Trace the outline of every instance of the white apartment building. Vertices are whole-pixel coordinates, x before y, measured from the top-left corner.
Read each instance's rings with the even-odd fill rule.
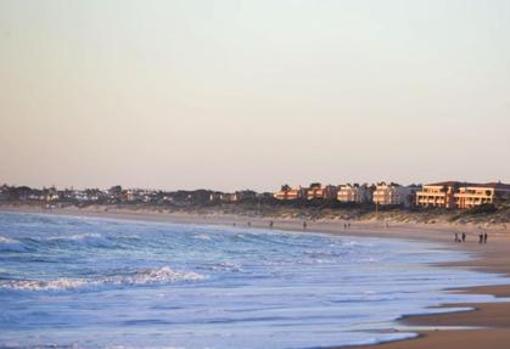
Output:
[[[386,206],[393,205],[397,206],[398,205],[408,207],[414,205],[416,192],[419,188],[412,186],[402,186],[398,184],[394,183],[389,183],[381,182],[376,184],[376,188],[373,194],[373,202],[377,205]]]
[[[346,202],[361,203],[368,202],[372,201],[372,193],[370,189],[367,184],[360,185],[356,183],[354,184],[350,184],[340,185],[337,196],[337,200],[341,202]]]

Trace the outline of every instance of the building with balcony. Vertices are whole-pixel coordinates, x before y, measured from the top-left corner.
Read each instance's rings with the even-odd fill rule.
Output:
[[[452,181],[442,182],[424,185],[421,191],[416,192],[416,205],[422,207],[431,207],[448,208],[452,208],[456,207],[456,201],[455,194],[460,186],[461,186],[461,182]]]
[[[309,188],[305,189],[306,196],[307,200],[322,199],[337,199],[338,187],[331,185],[323,186],[319,183],[312,183]]]
[[[475,184],[467,184],[460,187],[454,195],[455,199],[455,207],[462,209],[467,209],[486,204],[494,204],[502,200],[506,200],[510,199],[510,184],[497,183]]]
[[[501,200],[510,199],[510,185],[501,183],[491,183],[481,184],[453,181],[443,182],[425,185],[421,191],[417,192],[416,199],[416,205],[423,207],[430,207],[453,208],[467,209],[486,204],[494,204]]]
[[[370,187],[366,184],[360,185],[356,183],[354,184],[347,184],[339,186],[338,190],[337,199],[338,201],[343,202],[359,203],[372,202],[372,191]]]
[[[304,189],[300,187],[297,188],[293,188],[288,185],[283,185],[280,190],[281,191],[274,192],[273,197],[278,200],[294,200],[301,199],[305,196]]]
[[[376,205],[385,206],[400,206],[409,207],[414,205],[416,192],[420,188],[415,186],[404,186],[394,183],[389,183],[381,182],[376,184],[376,187],[373,193],[373,201]]]

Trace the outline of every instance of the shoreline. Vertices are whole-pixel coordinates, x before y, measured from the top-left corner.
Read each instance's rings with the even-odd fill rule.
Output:
[[[179,212],[171,213],[144,210],[114,209],[98,209],[59,208],[49,209],[26,207],[10,207],[0,206],[0,212],[30,213],[128,220],[230,226],[270,229],[269,222],[274,221],[274,230],[305,231],[342,235],[390,238],[443,243],[447,249],[449,243],[467,252],[472,256],[469,260],[439,264],[445,266],[472,269],[484,272],[491,272],[510,276],[510,256],[506,256],[510,248],[510,234],[502,229],[489,229],[489,241],[487,245],[478,244],[476,235],[477,227],[460,227],[444,224],[392,224],[387,228],[384,222],[372,221],[351,221],[351,229],[344,229],[344,220],[328,220],[308,221],[306,229],[302,227],[303,219],[273,219],[266,217],[251,217],[231,215],[202,215]],[[405,326],[417,327],[413,332],[419,334],[416,338],[373,345],[349,346],[341,348],[389,349],[455,348],[477,348],[506,349],[510,340],[510,303],[443,304],[438,308],[447,308],[453,306],[472,307],[472,311],[431,315],[419,315],[405,316],[397,322]],[[489,285],[458,289],[454,287],[445,291],[478,294],[488,294],[497,297],[510,297],[510,285],[496,286]],[[468,236],[467,243],[453,243],[453,232],[465,231]],[[447,327],[477,327],[469,330],[452,329],[430,330],[430,328]],[[428,327],[422,331],[418,327]]]

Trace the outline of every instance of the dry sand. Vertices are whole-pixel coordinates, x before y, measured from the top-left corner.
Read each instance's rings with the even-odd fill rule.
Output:
[[[307,221],[307,231],[359,236],[369,236],[440,242],[444,243],[446,248],[464,249],[474,254],[471,260],[447,264],[453,266],[500,273],[510,275],[510,232],[500,227],[484,229],[490,234],[488,244],[480,245],[477,241],[478,226],[468,226],[463,227],[444,225],[391,224],[388,228],[385,223],[376,221],[351,222],[351,229],[344,229],[344,221],[338,220]],[[402,349],[424,348],[453,349],[510,349],[510,303],[501,303],[465,304],[476,310],[468,312],[406,317],[401,321],[404,325],[433,327],[433,330],[419,331],[419,337],[415,339],[357,348]],[[19,208],[0,207],[0,210],[32,212],[108,218],[181,223],[192,223],[218,225],[235,225],[239,227],[269,228],[270,218],[246,217],[220,214],[206,215],[169,212],[154,210],[105,209],[100,207],[83,209],[72,208],[47,210],[23,207]],[[497,297],[510,297],[510,286],[484,286],[454,291],[481,294],[491,294]],[[303,221],[296,219],[273,219],[275,229],[299,231],[303,229]],[[453,232],[467,232],[467,242],[462,244],[453,242]],[[476,327],[479,329],[445,330],[441,326],[463,326]],[[447,307],[452,305],[442,305]]]

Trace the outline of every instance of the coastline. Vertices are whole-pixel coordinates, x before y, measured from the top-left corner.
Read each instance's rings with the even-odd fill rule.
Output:
[[[473,269],[510,275],[510,256],[506,255],[510,248],[510,239],[502,228],[489,229],[489,244],[480,246],[477,241],[477,226],[460,227],[444,224],[391,224],[388,229],[383,221],[353,221],[350,229],[344,229],[344,220],[320,220],[307,223],[307,231],[319,232],[339,235],[366,236],[437,242],[457,248],[461,248],[471,254],[472,258],[466,261],[448,263],[444,265]],[[400,320],[401,324],[414,327],[468,326],[479,328],[467,330],[417,330],[418,338],[367,346],[359,346],[355,348],[379,348],[383,349],[418,348],[507,348],[510,341],[510,303],[483,303],[481,304],[459,304],[475,309],[468,312],[410,316]],[[235,223],[237,227],[268,228],[271,217],[253,217],[230,215],[204,215],[178,212],[170,213],[146,210],[112,209],[104,210],[104,208],[87,209],[69,208],[44,209],[24,207],[0,207],[0,212],[37,213],[115,219],[219,225],[231,225]],[[510,285],[503,286],[483,286],[464,289],[452,289],[452,292],[463,292],[477,294],[490,294],[496,297],[510,297]],[[303,231],[302,219],[286,218],[288,219],[273,219],[275,230],[284,230]],[[453,232],[465,231],[468,236],[467,242],[462,244],[453,243]],[[445,304],[440,307],[453,306]]]

